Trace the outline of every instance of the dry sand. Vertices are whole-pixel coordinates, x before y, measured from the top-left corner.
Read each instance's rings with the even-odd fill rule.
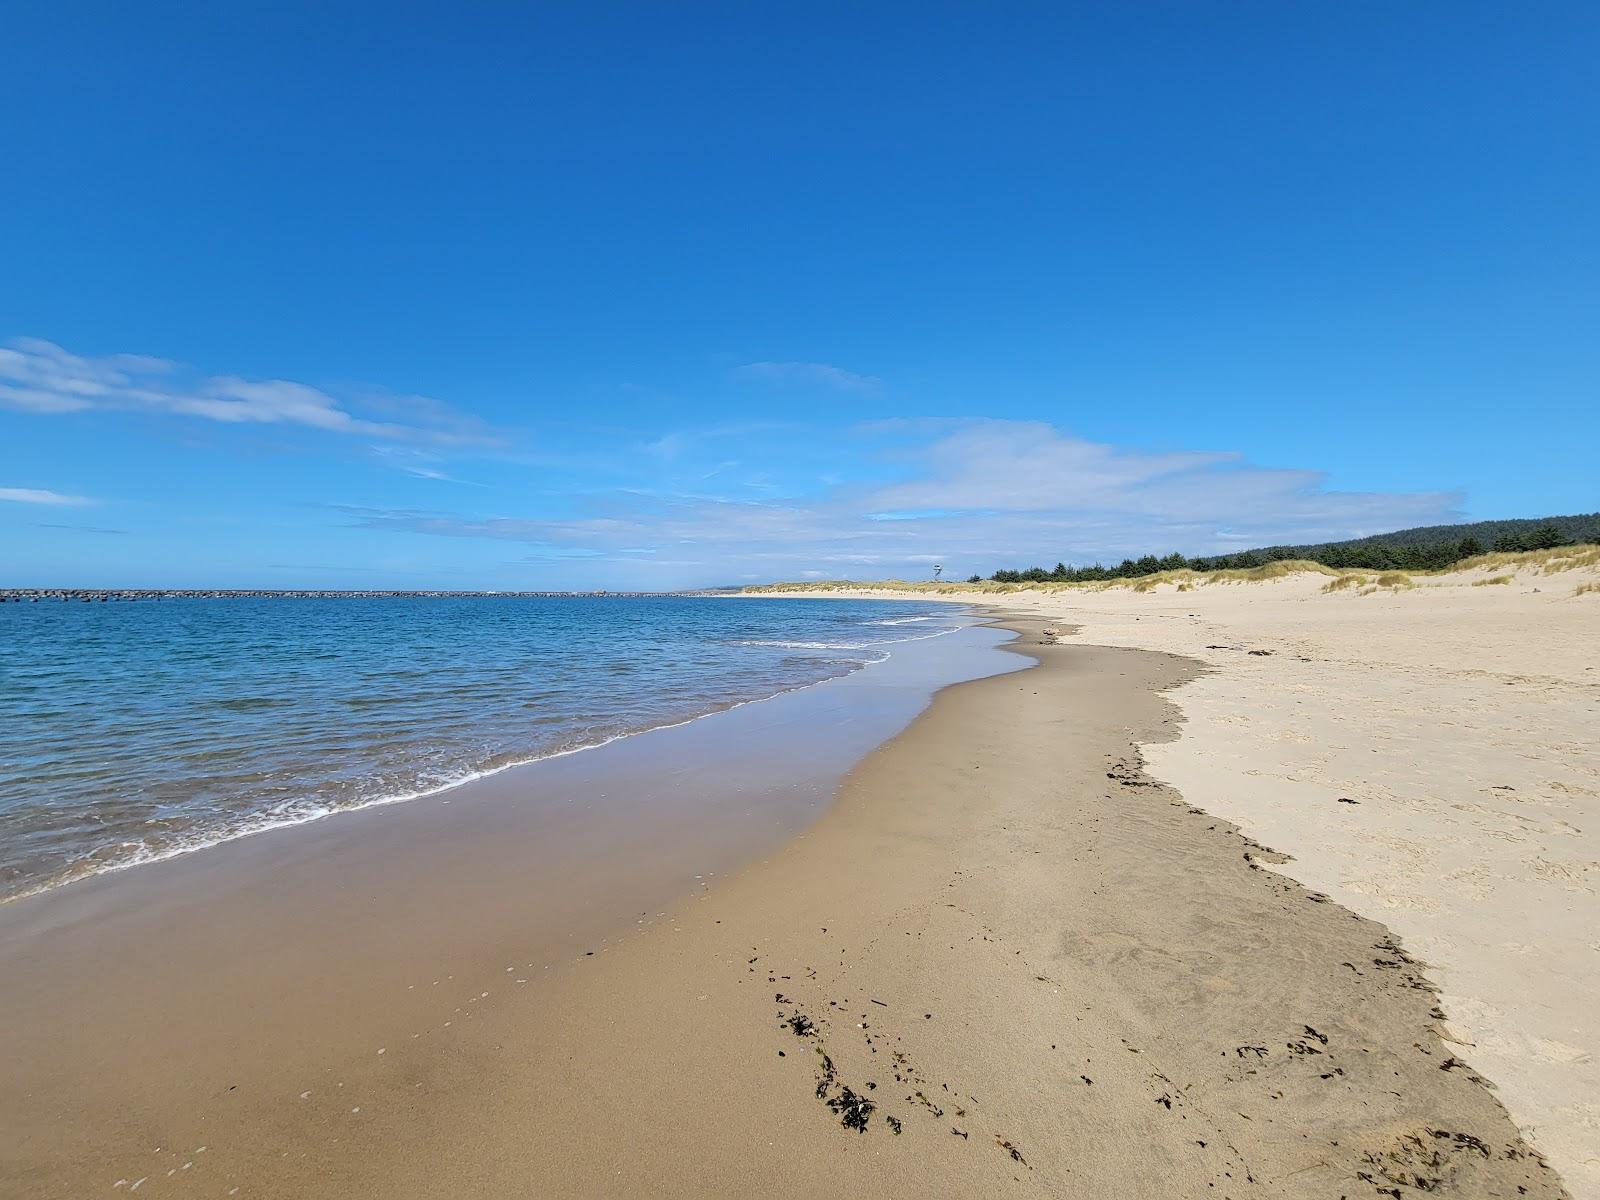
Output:
[[[1018,621],[1038,669],[947,688],[919,720],[853,770],[832,807],[806,832],[730,878],[659,911],[644,932],[566,954],[548,982],[462,987],[495,964],[456,899],[482,875],[483,845],[445,857],[434,873],[409,879],[394,944],[374,948],[360,967],[394,976],[395,988],[349,991],[345,908],[296,924],[291,945],[247,945],[271,962],[266,974],[221,977],[187,947],[140,947],[181,972],[167,985],[176,1014],[144,1006],[79,1048],[61,1045],[64,1069],[101,1071],[106,1094],[143,1095],[123,1074],[133,1044],[171,1017],[204,1021],[213,1039],[181,1095],[91,1126],[70,1103],[52,1116],[71,1153],[40,1141],[8,1149],[10,1195],[182,1194],[278,1197],[1024,1195],[1119,1197],[1408,1195],[1561,1196],[1560,1181],[1525,1144],[1491,1092],[1438,1036],[1437,996],[1389,931],[1262,865],[1269,854],[1141,769],[1141,745],[1177,745],[1178,711],[1161,694],[1197,673],[1188,659],[1044,636],[1039,622]],[[287,1093],[295,1024],[251,987],[290,987],[331,1000],[317,1050],[326,1068],[304,1095]],[[399,988],[411,921],[432,950],[453,927],[458,980],[444,1001]],[[370,861],[348,901],[385,892]],[[168,916],[181,929],[209,918],[172,901]],[[138,1148],[114,1175],[105,1143]],[[116,999],[122,979],[79,979]],[[7,1095],[13,1115],[31,1101]]]
[[[1207,664],[1207,672],[1170,694],[1186,718],[1182,738],[1151,748],[1148,769],[1190,801],[1292,859],[1273,868],[1394,930],[1440,988],[1451,1052],[1492,1081],[1513,1118],[1580,1197],[1600,1197],[1600,666],[1600,585],[1593,569],[1549,572],[1534,562],[1417,578],[1410,589],[1326,592],[1322,575],[1139,592],[1124,588],[983,596],[1000,607],[1048,613],[1079,625],[1076,642],[1170,651]]]

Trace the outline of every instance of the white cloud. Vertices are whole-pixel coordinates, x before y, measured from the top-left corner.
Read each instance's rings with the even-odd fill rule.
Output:
[[[881,387],[881,380],[873,376],[857,373],[825,363],[760,361],[742,365],[736,369],[736,374],[745,378],[773,383],[818,385],[842,391],[862,393],[875,391]]]
[[[21,488],[0,487],[0,501],[49,506],[67,506],[72,507],[91,505],[93,501],[85,497],[54,492],[49,490]]]
[[[838,485],[784,500],[638,492],[612,494],[591,512],[559,518],[369,509],[345,509],[361,527],[395,532],[525,543],[546,557],[580,550],[615,570],[615,581],[671,586],[737,578],[748,573],[767,578],[926,573],[929,562],[943,562],[949,573],[989,572],[1003,566],[1102,561],[1176,549],[1192,555],[1236,550],[1252,545],[1324,541],[1452,519],[1460,498],[1450,493],[1359,493],[1328,490],[1318,471],[1255,467],[1233,452],[1197,451],[1142,452],[1090,442],[1041,423],[974,421],[928,426],[912,450],[895,437],[896,462],[910,465],[910,479],[877,487]]]
[[[1121,504],[1152,486],[1196,476],[1222,463],[1237,461],[1237,454],[1188,452],[1153,454],[1125,451],[1059,432],[1047,423],[985,421],[973,423],[936,440],[919,452],[925,471],[924,478],[878,491],[870,502],[887,513],[924,509],[1037,511]]]
[[[486,440],[480,425],[437,402],[418,397],[368,397],[365,405],[398,415],[402,420],[372,420],[350,411],[349,405],[314,387],[286,380],[249,380],[229,375],[189,381],[177,364],[150,357],[122,354],[99,357],[82,357],[41,339],[21,338],[0,347],[0,406],[38,413],[62,413],[101,409],[156,411],[233,424],[292,424],[339,434],[355,434],[397,441],[456,443]]]
[[[1130,531],[1168,527],[1191,539],[1201,529],[1208,548],[1223,537],[1222,529],[1245,530],[1247,540],[1315,541],[1446,520],[1461,498],[1451,493],[1351,493],[1326,490],[1324,474],[1315,470],[1260,467],[1245,462],[1237,452],[1193,451],[1146,453],[1088,441],[1041,422],[975,421],[935,439],[913,457],[922,467],[922,478],[876,490],[865,500],[872,512],[900,516],[927,510],[956,517],[1008,513],[1052,514],[1092,527],[1110,519]]]

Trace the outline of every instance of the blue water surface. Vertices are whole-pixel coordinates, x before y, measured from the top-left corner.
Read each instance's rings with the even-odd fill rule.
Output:
[[[0,605],[0,897],[11,898],[93,872],[163,857],[246,833],[430,792],[524,761],[587,747],[847,673],[883,658],[901,640],[936,636],[970,622],[959,609],[924,603],[689,597],[481,597],[219,598],[84,604],[54,601]]]

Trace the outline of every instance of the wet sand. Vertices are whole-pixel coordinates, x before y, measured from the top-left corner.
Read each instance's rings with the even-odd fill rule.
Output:
[[[1181,576],[1157,586],[1014,591],[985,598],[1002,611],[1043,612],[1075,627],[1078,642],[1172,652],[1207,665],[1204,674],[1172,693],[1185,721],[1183,737],[1151,748],[1148,770],[1202,808],[1289,856],[1270,867],[1393,929],[1440,987],[1446,1034],[1454,1053],[1490,1080],[1518,1126],[1580,1198],[1600,1198],[1600,833],[1600,567],[1592,548],[1496,557],[1474,568],[1414,577],[1397,588],[1306,572],[1248,581]]]
[[[693,721],[488,777],[432,797],[347,814],[108,874],[0,907],[0,1196],[83,1195],[116,1185],[154,1189],[166,1178],[205,1193],[220,1179],[256,1195],[291,1158],[317,1162],[330,1102],[339,1095],[367,1115],[399,1070],[448,1073],[461,1055],[474,1053],[478,1015],[544,990],[589,949],[599,955],[661,920],[668,904],[702,892],[730,870],[781,845],[825,809],[847,768],[910,722],[944,683],[1026,665],[995,648],[1011,635],[977,627],[907,645],[869,670]]]
[[[1388,930],[1261,866],[1262,850],[1143,773],[1141,746],[1174,738],[1178,712],[1162,694],[1200,669],[1192,660],[1128,649],[1063,644],[1014,617],[1036,669],[948,687],[905,732],[864,758],[814,825],[767,830],[763,858],[672,903],[644,904],[651,884],[622,869],[572,901],[571,924],[619,891],[640,903],[633,932],[583,927],[510,958],[505,938],[552,923],[528,901],[560,890],[510,882],[528,846],[495,820],[508,798],[483,801],[467,837],[448,809],[408,807],[356,815],[344,840],[272,871],[220,851],[192,856],[182,887],[150,868],[142,896],[116,887],[119,908],[65,908],[58,928],[9,929],[0,946],[5,1055],[26,1067],[0,1098],[7,1137],[0,1172],[10,1195],[172,1194],[262,1196],[1017,1195],[1172,1196],[1562,1195],[1558,1180],[1525,1146],[1491,1092],[1440,1042],[1435,994]],[[255,920],[249,888],[227,906],[194,904],[207,872],[265,888]],[[25,953],[99,928],[101,955],[42,962]],[[395,857],[429,820],[430,858]],[[684,840],[700,856],[715,819]],[[103,931],[157,932],[130,944]]]

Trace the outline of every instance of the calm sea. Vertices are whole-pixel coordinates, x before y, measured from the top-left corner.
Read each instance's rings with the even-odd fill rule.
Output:
[[[316,819],[334,812],[417,797],[524,762],[583,749],[861,669],[889,654],[897,642],[938,636],[972,622],[947,606],[907,603],[653,597],[192,599],[95,604],[52,602],[0,605],[0,898],[12,898],[88,874],[157,859],[253,832]]]

